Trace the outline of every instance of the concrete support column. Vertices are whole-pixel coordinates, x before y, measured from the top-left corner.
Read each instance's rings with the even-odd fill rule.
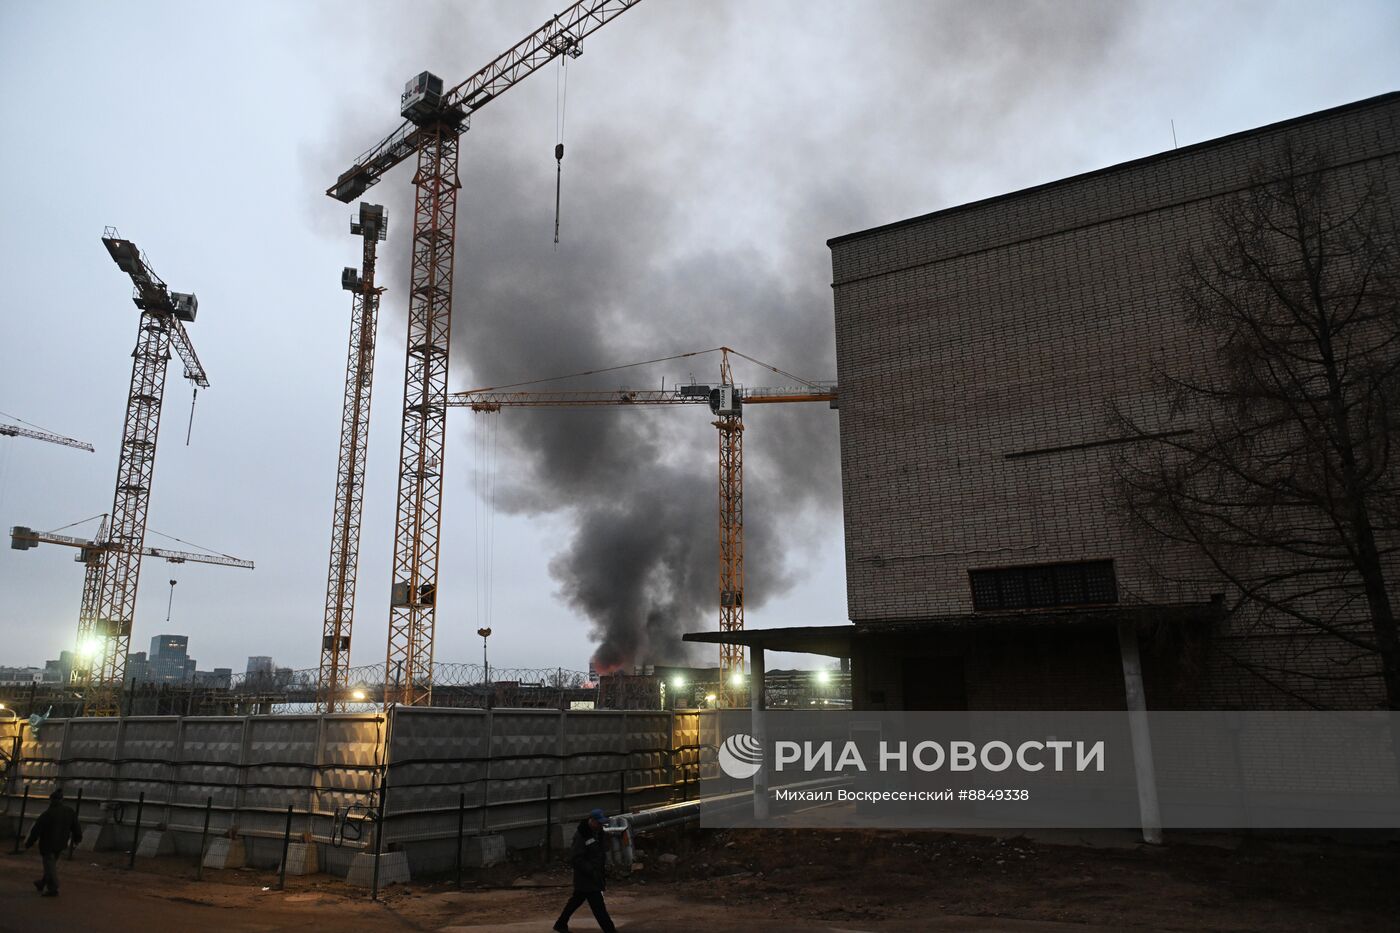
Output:
[[[769,814],[768,799],[768,782],[766,752],[767,746],[765,663],[764,648],[755,646],[751,648],[750,695],[751,700],[752,736],[762,752],[758,769],[753,779],[753,815],[756,820],[766,820]]]
[[[1131,620],[1121,620],[1118,624],[1118,635],[1125,687],[1126,701],[1134,762],[1143,840],[1148,844],[1162,845],[1162,827],[1147,711],[1136,627]]]

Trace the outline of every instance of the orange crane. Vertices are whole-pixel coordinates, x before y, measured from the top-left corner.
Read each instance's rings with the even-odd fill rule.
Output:
[[[351,221],[351,234],[362,237],[362,269],[343,268],[341,286],[354,295],[347,360],[336,487],[317,694],[318,707],[328,713],[343,709],[349,659],[361,521],[366,450],[368,438],[378,310],[383,289],[375,285],[377,243],[387,237],[387,220],[382,206],[361,202],[358,216]]]
[[[27,428],[19,424],[0,422],[0,436],[24,437],[87,451],[95,452],[91,444],[57,434],[33,428]]]
[[[414,227],[412,241],[406,366],[386,670],[385,704],[426,705],[430,703],[441,506],[456,217],[459,139],[475,112],[533,72],[561,56],[579,57],[582,40],[641,0],[579,0],[467,79],[446,91],[442,79],[426,71],[409,81],[400,100],[401,126],[357,158],[325,193],[349,204],[395,166],[416,154]]]
[[[195,295],[170,291],[135,244],[122,238],[114,227],[105,228],[102,241],[113,261],[133,280],[133,301],[141,312],[126,407],[112,511],[100,545],[88,566],[78,629],[79,661],[74,678],[82,682],[85,715],[107,716],[118,714],[139,580],[166,372],[172,348],[184,364],[184,377],[200,389],[210,385],[183,324],[194,321],[198,303]]]
[[[742,441],[744,429],[742,410],[745,405],[824,401],[837,408],[839,391],[834,383],[807,383],[791,387],[745,388],[734,383],[729,357],[733,349],[721,347],[720,385],[682,385],[670,390],[538,391],[497,391],[482,389],[448,395],[448,406],[467,407],[476,412],[498,413],[503,407],[578,407],[707,404],[714,416],[719,439],[719,627],[722,632],[744,629],[744,566]],[[742,645],[721,645],[719,705],[725,706],[743,693],[744,655]]]

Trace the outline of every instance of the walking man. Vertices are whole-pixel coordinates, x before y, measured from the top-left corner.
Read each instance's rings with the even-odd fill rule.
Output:
[[[37,818],[27,838],[26,849],[31,848],[38,842],[43,865],[43,876],[33,884],[45,896],[58,896],[57,864],[60,855],[71,843],[75,845],[81,841],[82,836],[76,813],[73,809],[63,804],[63,793],[60,787],[52,792],[48,808]]]
[[[578,907],[587,901],[597,922],[603,933],[615,933],[616,928],[608,913],[604,900],[603,891],[606,885],[606,840],[603,825],[606,818],[603,810],[594,808],[586,819],[579,823],[571,843],[571,862],[574,874],[573,893],[553,927],[557,933],[568,933],[568,920]]]

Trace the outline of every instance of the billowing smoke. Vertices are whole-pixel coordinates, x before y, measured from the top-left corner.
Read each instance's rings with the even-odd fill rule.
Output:
[[[572,178],[561,247],[553,248],[547,198],[510,180],[524,174],[507,154],[472,158],[471,175],[493,181],[463,189],[454,339],[458,363],[476,385],[496,385],[729,344],[761,357],[781,349],[778,365],[833,378],[830,293],[823,278],[788,288],[780,273],[741,249],[659,259],[678,249],[665,231],[683,220],[618,138],[594,131],[588,145],[612,150],[600,162],[617,167],[610,177]],[[495,504],[514,514],[564,512],[575,530],[549,563],[561,595],[592,624],[598,643],[595,660],[600,669],[686,659],[679,633],[713,627],[718,613],[718,441],[707,406],[645,409],[508,409],[494,417],[509,468],[501,470]],[[838,503],[835,414],[816,404],[820,418],[774,409],[746,413],[746,603],[753,609],[791,584],[808,520],[834,521]],[[564,383],[579,388],[653,387],[691,378],[711,384],[718,382],[719,356],[713,355]],[[749,385],[783,381],[736,359],[736,371]]]
[[[910,4],[642,4],[590,40],[567,94],[562,243],[553,247],[554,115],[559,73],[547,68],[484,111],[463,141],[453,333],[453,387],[498,385],[726,344],[812,379],[835,378],[828,237],[967,199],[946,178],[948,168],[979,163],[1008,123],[1035,112],[1037,97],[1084,81],[1103,67],[1128,17],[1121,4]],[[564,514],[573,530],[549,561],[560,595],[593,626],[600,668],[685,659],[679,633],[714,626],[717,613],[717,441],[707,408],[693,408],[507,411],[497,416],[503,458],[495,506],[513,514]],[[746,607],[753,610],[802,579],[803,542],[840,522],[836,414],[813,403],[745,412]],[[451,5],[419,11],[435,28],[401,36],[402,59],[459,79],[462,65],[487,60],[538,21],[509,7]],[[719,359],[708,357],[569,383],[570,388],[652,387],[684,377],[715,383]],[[372,192],[390,206],[400,244],[412,217],[405,176]],[[407,295],[407,270],[397,261],[384,271],[392,295]],[[739,362],[735,375],[750,386],[783,381]],[[337,150],[354,153],[370,140],[356,136]],[[385,326],[401,314],[402,301],[390,301]],[[823,622],[842,619],[845,607],[833,606]]]

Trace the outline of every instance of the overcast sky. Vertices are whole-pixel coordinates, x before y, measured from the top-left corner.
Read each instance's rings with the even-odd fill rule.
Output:
[[[561,244],[552,244],[560,70],[550,65],[479,112],[462,145],[451,387],[463,390],[727,345],[810,379],[835,378],[828,238],[1162,151],[1184,145],[1400,88],[1400,7],[1393,3],[841,2],[647,0],[591,37],[567,72]],[[348,207],[321,193],[356,155],[396,126],[402,83],[425,68],[455,84],[548,19],[564,3],[40,3],[0,0],[0,270],[0,410],[95,444],[97,454],[0,437],[0,524],[52,529],[109,509],[138,312],[99,239],[108,223],[141,246],[172,289],[197,293],[201,312],[189,331],[211,377],[184,447],[191,391],[172,366],[148,528],[258,562],[256,571],[145,562],[132,645],[138,651],[158,632],[187,632],[201,667],[242,666],[250,653],[302,668],[318,662],[349,307],[338,272],[359,260]],[[492,664],[583,669],[594,651],[658,662],[683,657],[675,632],[715,626],[716,441],[707,410],[451,412],[436,659],[479,660],[478,626],[492,625]],[[816,405],[768,407],[746,414],[749,627],[840,623],[846,620],[836,413]],[[389,210],[389,239],[381,248],[381,319],[352,664],[383,661],[402,384],[412,168],[403,165],[365,196]],[[73,643],[83,573],[69,548],[0,552],[0,664],[40,663]],[[576,383],[605,388],[718,377],[714,355]],[[739,363],[738,381],[764,386],[783,380]],[[165,617],[170,578],[178,580],[171,619]]]

